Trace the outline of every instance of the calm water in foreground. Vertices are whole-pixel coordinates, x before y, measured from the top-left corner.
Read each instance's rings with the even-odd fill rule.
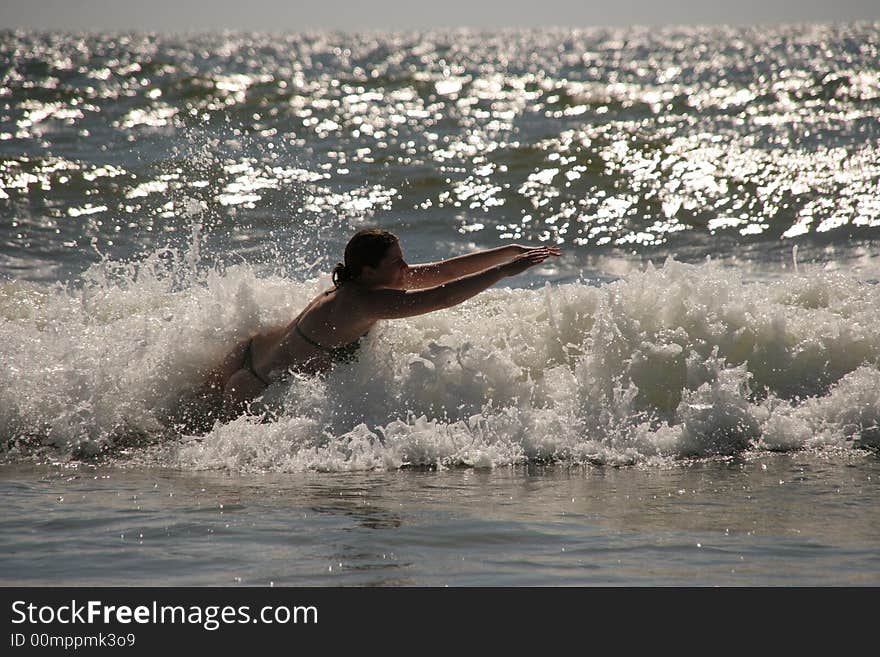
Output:
[[[667,468],[540,467],[436,471],[414,470],[374,473],[244,476],[106,467],[67,468],[6,466],[0,473],[3,498],[11,502],[0,523],[3,555],[0,578],[4,584],[51,585],[328,585],[333,586],[650,585],[880,585],[880,512],[875,502],[880,491],[880,465],[875,458],[797,454],[695,462]]]

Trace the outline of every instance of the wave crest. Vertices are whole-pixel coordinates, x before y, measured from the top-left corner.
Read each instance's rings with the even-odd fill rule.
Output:
[[[489,467],[532,461],[586,462],[619,465],[767,450],[880,447],[880,316],[880,286],[845,274],[818,270],[787,274],[774,281],[744,282],[736,270],[711,263],[690,266],[672,260],[597,287],[579,283],[547,285],[540,289],[491,289],[460,306],[424,316],[381,323],[368,337],[356,362],[338,367],[324,378],[295,377],[266,391],[262,416],[244,416],[197,437],[180,436],[172,423],[175,407],[233,342],[245,334],[283,322],[329,281],[298,283],[278,278],[259,278],[246,266],[206,274],[176,289],[167,270],[143,268],[123,280],[98,277],[82,290],[10,283],[0,295],[5,367],[0,375],[0,423],[12,458],[25,435],[74,457],[124,446],[131,436],[150,437],[154,446],[133,450],[139,458],[190,468],[224,468],[237,471],[353,470],[427,466]]]

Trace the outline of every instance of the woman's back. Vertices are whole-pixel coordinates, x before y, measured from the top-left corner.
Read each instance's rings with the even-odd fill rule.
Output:
[[[376,322],[362,313],[363,293],[355,284],[348,283],[332,290],[328,290],[315,297],[305,309],[287,326],[262,335],[255,345],[258,355],[255,360],[256,367],[273,377],[290,370],[312,374],[328,370],[342,349],[351,348]]]

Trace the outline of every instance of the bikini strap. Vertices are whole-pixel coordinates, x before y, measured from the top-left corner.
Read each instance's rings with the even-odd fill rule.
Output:
[[[302,332],[299,326],[298,321],[294,326],[295,331],[307,342],[320,349],[326,351],[330,349],[324,346],[312,339]]]
[[[298,322],[294,325],[294,329],[305,341],[322,350],[329,353],[342,349],[349,349],[356,348],[359,344],[360,340],[368,334],[369,330],[364,333],[364,334],[347,345],[335,347],[327,347],[317,342],[302,332]]]
[[[251,338],[246,349],[243,367],[248,370],[259,380],[268,387],[272,382],[264,379],[256,370],[253,363],[252,346],[253,348],[253,338]]]

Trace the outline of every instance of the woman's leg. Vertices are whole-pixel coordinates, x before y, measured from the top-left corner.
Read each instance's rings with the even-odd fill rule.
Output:
[[[250,345],[250,338],[241,341],[231,350],[222,363],[212,370],[206,379],[203,389],[205,398],[210,400],[210,404],[214,410],[214,414],[222,421],[227,421],[235,417],[245,410],[247,402],[259,395],[265,387],[252,373],[243,368],[247,351]],[[259,382],[259,388],[254,384]]]
[[[238,369],[227,381],[223,391],[223,408],[225,417],[230,419],[242,413],[247,408],[248,403],[260,395],[267,386],[251,372],[244,369]]]

